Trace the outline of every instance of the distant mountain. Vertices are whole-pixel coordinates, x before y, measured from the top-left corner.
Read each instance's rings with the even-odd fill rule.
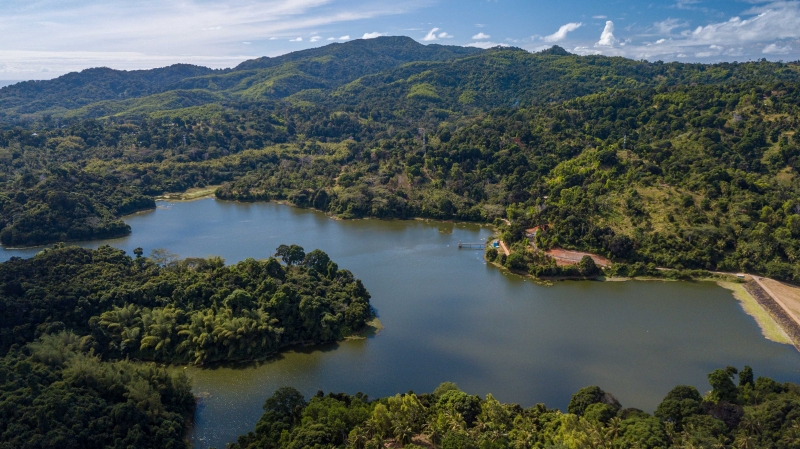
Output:
[[[429,115],[470,114],[476,110],[486,111],[501,107],[526,107],[564,101],[609,90],[681,85],[735,83],[748,79],[797,80],[798,72],[787,66],[777,70],[769,64],[760,65],[728,63],[709,65],[636,61],[619,57],[574,55],[557,46],[535,53],[516,48],[497,48],[486,50],[455,46],[423,45],[407,37],[381,37],[368,40],[358,40],[299,51],[273,58],[265,57],[246,61],[233,69],[217,70],[187,65],[177,65],[160,69],[127,72],[101,68],[66,75],[50,81],[30,81],[0,89],[0,121],[10,122],[21,117],[49,115],[66,118],[95,118],[120,115],[141,117],[153,114],[209,105],[240,108],[252,103],[284,101],[295,106],[320,107],[328,111],[354,110],[379,112],[370,114],[376,117],[394,116],[401,120]]]
[[[0,80],[0,88],[18,83],[22,82],[22,80]]]
[[[175,90],[189,91],[179,95],[186,100],[180,104],[204,104],[209,99],[217,100],[218,96],[202,95],[195,100],[191,92],[200,89],[208,91],[224,91],[242,99],[255,100],[282,98],[303,90],[337,87],[363,76],[415,61],[441,61],[479,53],[480,49],[464,47],[420,44],[408,37],[381,37],[368,40],[358,40],[299,51],[273,58],[265,57],[243,62],[234,69],[218,70],[182,64],[151,70],[123,71],[106,68],[88,69],[78,73],[71,73],[49,81],[30,81],[0,89],[0,114],[12,117],[26,114],[47,113],[59,114],[95,103],[125,101]],[[104,104],[93,107],[77,115],[96,116],[126,108],[127,101],[122,107]]]
[[[52,80],[42,81],[26,81],[0,89],[0,110],[6,113],[27,114],[50,110],[54,112],[77,108],[98,101],[127,99],[149,95],[165,91],[181,79],[214,73],[213,69],[185,64],[178,64],[167,67],[149,70],[123,71],[106,68],[94,68],[67,74]]]
[[[361,70],[369,73],[396,66],[404,63],[416,61],[441,61],[478,53],[483,51],[474,47],[448,46],[435,44],[423,45],[409,37],[401,36],[387,36],[373,39],[360,39],[342,43],[334,43],[326,46],[294,52],[274,58],[264,57],[243,62],[234,70],[249,70],[273,67],[287,63],[323,57],[332,57],[338,60],[352,63],[356,62],[369,69]]]

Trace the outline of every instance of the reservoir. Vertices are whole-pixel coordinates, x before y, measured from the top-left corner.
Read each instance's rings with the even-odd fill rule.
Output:
[[[186,367],[200,398],[192,438],[196,448],[221,447],[252,429],[262,412],[263,401],[281,386],[295,386],[308,397],[318,390],[352,393],[360,392],[376,397],[411,391],[428,393],[443,381],[454,381],[466,392],[530,406],[540,402],[564,410],[572,394],[586,385],[597,385],[615,395],[623,405],[652,412],[666,393],[677,384],[695,385],[702,393],[710,389],[705,375],[718,367],[752,365],[756,375],[769,376],[781,382],[800,382],[800,355],[793,347],[768,341],[730,292],[709,282],[562,282],[546,287],[484,264],[481,250],[458,249],[458,243],[486,241],[493,230],[477,225],[419,221],[333,220],[321,213],[272,203],[243,204],[206,199],[192,202],[160,203],[157,210],[125,217],[134,232],[129,237],[84,245],[96,247],[104,242],[125,250],[165,248],[183,257],[221,256],[228,262],[269,257],[280,244],[299,244],[308,251],[319,248],[365,283],[384,328],[376,336],[313,348],[297,348],[259,365],[205,369]],[[0,259],[33,256],[39,249],[1,250]]]

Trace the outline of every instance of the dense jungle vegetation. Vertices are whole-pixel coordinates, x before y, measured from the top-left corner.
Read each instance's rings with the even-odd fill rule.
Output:
[[[184,437],[195,412],[195,401],[188,378],[184,374],[172,375],[165,368],[150,364],[122,361],[104,361],[91,351],[89,338],[65,332],[43,335],[41,339],[24,346],[14,345],[0,361],[0,447],[10,449],[50,448],[54,449],[153,448],[184,449],[188,447]]]
[[[431,394],[405,394],[372,400],[360,393],[355,395],[318,393],[307,401],[302,394],[291,388],[281,388],[265,401],[263,415],[252,432],[240,437],[234,449],[275,448],[352,448],[357,449],[393,447],[459,449],[482,448],[687,448],[776,448],[787,449],[800,447],[800,386],[791,383],[780,384],[764,376],[754,380],[752,368],[746,367],[741,371],[730,367],[709,373],[710,392],[702,396],[693,386],[677,386],[668,393],[653,415],[631,408],[623,408],[612,395],[595,386],[581,389],[571,398],[567,414],[541,404],[525,409],[516,404],[504,404],[489,395],[484,399],[462,392],[452,383],[444,383]]]
[[[0,105],[6,126],[0,134],[0,243],[20,246],[123,235],[131,231],[119,218],[126,213],[154,207],[153,197],[194,187],[217,186],[217,198],[246,201],[279,200],[345,217],[430,218],[512,223],[501,228],[510,244],[523,240],[525,227],[544,225],[536,240],[540,248],[561,247],[593,251],[618,262],[692,270],[744,271],[800,282],[800,147],[797,141],[800,65],[762,61],[708,65],[635,61],[619,58],[571,55],[558,47],[534,54],[518,49],[466,50],[455,47],[423,46],[401,37],[348,43],[247,62],[234,69],[199,74],[186,67],[172,68],[176,81],[153,94],[131,87],[123,100],[110,87],[78,106],[56,100],[78,94],[92,76],[104,81],[107,71],[74,74],[85,83],[25,83],[0,90]],[[33,98],[37,89],[48,94],[49,102],[23,112],[14,98]],[[524,260],[530,272],[543,269],[535,260]],[[137,73],[129,82],[143,83],[144,76]]]
[[[43,251],[31,259],[13,259],[0,265],[0,277],[3,287],[0,297],[0,352],[5,353],[15,346],[24,345],[43,335],[67,331],[82,337],[95,353],[109,359],[131,359],[161,362],[202,364],[263,359],[291,344],[331,342],[361,330],[372,315],[368,293],[361,282],[347,270],[341,270],[324,252],[317,250],[306,253],[297,245],[281,245],[276,254],[284,263],[275,258],[260,261],[249,259],[227,267],[221,258],[179,260],[164,250],[156,250],[151,257],[143,257],[140,249],[133,258],[123,252],[105,245],[96,250],[60,246]]]
[[[227,267],[222,259],[180,259],[164,250],[155,250],[149,258],[136,248],[134,258],[106,245],[94,250],[57,245],[29,259],[13,258],[0,266],[0,448],[126,448],[137,447],[182,448],[188,446],[184,438],[194,414],[195,400],[186,376],[169,374],[163,363],[198,364],[260,360],[291,344],[332,342],[361,330],[373,315],[365,287],[348,270],[341,270],[322,250],[308,252],[296,245],[281,245],[273,258],[261,261],[250,259]]]

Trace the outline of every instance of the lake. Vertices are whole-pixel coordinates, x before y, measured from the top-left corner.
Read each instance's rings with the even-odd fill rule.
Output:
[[[466,392],[483,396],[489,392],[501,401],[530,406],[541,402],[564,409],[573,393],[586,385],[598,385],[616,396],[623,405],[651,412],[674,385],[689,384],[707,392],[706,374],[719,367],[751,365],[757,374],[800,383],[800,354],[792,347],[763,339],[759,327],[727,290],[706,282],[563,282],[547,287],[484,264],[481,251],[458,249],[458,243],[484,241],[493,231],[477,225],[419,221],[333,220],[321,213],[272,203],[243,204],[206,199],[192,202],[160,203],[157,210],[125,217],[134,232],[129,237],[84,245],[94,248],[105,242],[130,252],[141,245],[147,253],[160,246],[182,256],[220,255],[229,262],[270,256],[278,245],[296,243],[309,251],[318,247],[364,282],[385,329],[368,339],[288,351],[268,362],[254,366],[209,369],[187,368],[200,399],[193,436],[195,447],[223,446],[254,427],[265,399],[281,386],[295,386],[308,397],[318,390],[353,393],[360,391],[375,397],[411,391],[428,393],[443,381],[454,381]],[[35,254],[39,249],[2,250],[0,260]]]

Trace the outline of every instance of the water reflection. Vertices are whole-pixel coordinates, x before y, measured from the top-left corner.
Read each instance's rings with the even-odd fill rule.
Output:
[[[474,225],[420,221],[333,220],[320,213],[267,203],[244,204],[201,199],[125,218],[134,230],[130,237],[109,242],[130,252],[140,245],[147,252],[160,246],[183,256],[221,255],[230,263],[250,257],[267,258],[280,243],[297,243],[309,250],[319,247],[365,282],[385,328],[377,337],[314,348],[297,348],[259,365],[207,369],[187,368],[201,397],[193,437],[197,447],[221,446],[254,427],[266,397],[281,386],[293,385],[308,396],[320,391],[363,392],[374,397],[409,391],[430,392],[442,381],[453,381],[470,393],[484,395],[490,392],[501,400],[529,406],[539,402],[563,408],[577,389],[594,383],[615,394],[625,406],[652,410],[672,386],[686,383],[707,391],[706,374],[717,367],[751,365],[757,373],[785,381],[800,381],[800,355],[790,346],[767,341],[729,292],[709,283],[647,282],[604,283],[594,282],[565,282],[549,288],[485,265],[481,251],[456,249],[459,242],[481,242],[491,236],[491,230]],[[0,258],[34,254],[39,250],[3,251]]]

